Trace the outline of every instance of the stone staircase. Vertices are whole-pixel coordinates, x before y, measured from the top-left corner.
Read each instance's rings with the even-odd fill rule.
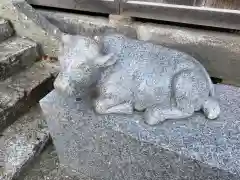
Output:
[[[53,81],[57,73],[56,62],[45,61],[41,60],[41,53],[39,45],[31,40],[26,38],[17,36],[15,33],[10,21],[0,18],[0,130],[1,134],[0,139],[0,156],[0,180],[8,180],[16,178],[19,174],[33,158],[40,153],[46,143],[49,141],[50,137],[45,126],[41,110],[38,105],[38,101],[48,93],[52,88]]]
[[[140,40],[150,41],[161,44],[187,52],[199,59],[206,66],[213,77],[221,77],[227,85],[232,83],[228,80],[234,80],[234,85],[239,85],[240,80],[239,75],[238,60],[240,56],[239,45],[240,39],[239,35],[227,33],[216,32],[186,28],[155,24],[135,22],[124,24],[120,21],[99,17],[93,17],[60,12],[51,12],[47,10],[34,10],[22,0],[17,0],[13,6],[3,6],[4,10],[0,8],[0,16],[11,19],[10,22],[0,18],[0,131],[2,136],[0,136],[0,143],[3,142],[5,146],[0,146],[0,167],[0,180],[24,179],[25,180],[44,180],[48,179],[55,180],[69,180],[78,178],[66,176],[60,166],[54,146],[50,145],[43,151],[44,146],[49,142],[50,137],[44,121],[38,101],[48,93],[53,88],[52,83],[58,71],[58,62],[41,61],[41,52],[38,43],[42,45],[43,53],[55,56],[58,51],[58,39],[55,35],[64,32],[72,34],[92,35],[110,32],[118,32]],[[10,23],[14,24],[14,29],[22,36],[26,36],[33,40],[17,36]],[[5,155],[5,163],[1,163],[1,155]],[[28,29],[20,30],[23,26]],[[47,18],[48,22],[41,15]],[[57,29],[55,27],[59,28],[61,32]]]

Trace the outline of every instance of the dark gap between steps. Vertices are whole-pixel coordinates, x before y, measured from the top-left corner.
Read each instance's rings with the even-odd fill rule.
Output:
[[[214,85],[215,84],[219,84],[223,82],[223,79],[215,77],[211,77],[211,79]]]
[[[65,13],[63,12],[68,13],[70,13],[78,15],[85,15],[99,17],[99,16],[108,18],[109,16],[109,14],[96,12],[92,12],[79,10],[71,9],[67,9],[55,7],[44,6],[38,5],[30,5],[34,8],[40,10],[46,10],[59,12],[62,13],[60,12]]]
[[[201,30],[213,31],[229,33],[240,34],[240,30],[232,29],[223,28],[217,27],[208,26],[204,25],[188,24],[189,23],[176,22],[160,20],[149,19],[136,17],[131,17],[137,22],[148,23],[152,23],[162,25],[160,24],[165,25],[177,26],[180,27],[189,28]]]

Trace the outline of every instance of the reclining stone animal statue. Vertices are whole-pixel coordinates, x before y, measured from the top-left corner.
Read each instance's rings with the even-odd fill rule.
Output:
[[[109,34],[111,35],[100,36],[92,38],[81,36],[63,35],[62,40],[61,54],[59,56],[61,71],[54,83],[55,89],[70,96],[83,97],[87,95],[90,87],[95,87],[98,91],[98,97],[93,100],[93,106],[96,112],[100,114],[132,114],[134,110],[143,111],[145,120],[151,126],[169,119],[177,119],[186,118],[193,115],[195,111],[202,111],[207,118],[212,119],[216,119],[220,113],[220,107],[218,102],[215,98],[214,86],[205,68],[196,60],[188,54],[169,48],[147,42],[131,39],[119,34]]]

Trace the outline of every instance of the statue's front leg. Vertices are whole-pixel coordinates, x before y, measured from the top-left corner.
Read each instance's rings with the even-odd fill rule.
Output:
[[[122,102],[116,99],[112,98],[103,98],[99,97],[95,102],[95,109],[97,113],[102,114],[113,114],[111,113],[118,114],[132,114],[133,112],[133,108],[132,103],[128,102]]]
[[[156,105],[149,107],[145,112],[145,122],[150,125],[155,125],[169,119],[179,119],[186,118],[192,116],[194,112],[184,112],[179,109],[175,107],[168,107],[161,105]]]

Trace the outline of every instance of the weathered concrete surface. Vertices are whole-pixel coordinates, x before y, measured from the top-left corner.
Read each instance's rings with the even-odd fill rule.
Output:
[[[37,10],[41,13],[53,24],[58,27],[63,31],[72,34],[92,35],[93,34],[103,34],[113,32],[123,32],[130,37],[136,37],[141,40],[149,41],[177,49],[188,53],[198,59],[208,70],[211,76],[223,79],[227,83],[238,85],[240,85],[240,71],[237,70],[240,68],[240,36],[236,34],[226,33],[187,28],[157,24],[144,23],[124,21],[120,19],[120,23],[116,23],[117,19],[113,17],[108,21],[108,18],[94,17],[65,13]],[[117,27],[117,29],[121,29],[121,31],[111,31],[111,27]]]
[[[36,43],[30,40],[17,37],[13,37],[1,43],[0,44],[0,80],[6,79],[8,77],[16,73],[17,73],[27,67],[30,66],[40,58],[39,47]]]
[[[11,36],[12,36],[12,35],[14,32],[13,28],[11,27],[9,21],[8,21],[4,19],[0,18],[0,42],[4,41],[5,40]]]
[[[27,112],[29,108],[35,104],[50,91],[52,90],[53,86],[53,81],[56,75],[58,70],[55,65],[55,63],[51,63],[46,61],[38,62],[31,67],[9,78],[4,81],[0,82],[0,110],[1,108],[0,115],[0,131],[16,120],[16,117],[23,113]]]
[[[14,2],[14,3],[10,0],[1,0],[0,7],[0,17],[10,20],[17,34],[22,37],[27,37],[42,45],[42,50],[43,48],[44,53],[50,56],[57,56],[58,51],[59,41],[58,36],[59,30],[48,22],[44,17],[41,17],[41,15],[37,15],[37,11],[36,13],[32,8],[27,5],[25,1],[22,0]],[[57,36],[55,34],[51,34],[51,32],[56,32]]]
[[[79,34],[88,36],[99,35],[117,32],[117,33],[121,33],[129,37],[136,38],[137,36],[135,29],[131,26],[131,22],[119,20],[114,19],[109,21],[108,18],[92,16],[80,15],[69,13],[65,13],[54,11],[41,10],[37,10],[37,11],[45,16],[48,20],[62,31],[71,34]]]
[[[94,179],[132,179],[157,180],[161,179],[168,180],[239,180],[240,176],[240,165],[239,127],[240,111],[239,107],[240,101],[240,89],[235,87],[222,85],[216,85],[217,96],[220,101],[222,112],[219,118],[213,121],[205,119],[203,115],[199,113],[188,119],[167,121],[159,126],[152,127],[145,124],[139,113],[129,116],[114,115],[104,116],[95,115],[86,102],[78,101],[60,96],[54,91],[47,95],[40,103],[46,118],[49,130],[51,135],[61,162],[69,172],[75,174],[74,172],[83,173],[80,177],[90,177]]]
[[[0,174],[0,179],[6,180],[10,180],[18,176],[21,171],[40,153],[45,145],[50,139],[50,137],[43,117],[39,105],[31,109],[28,113],[21,117],[14,123],[10,126],[2,133],[4,135],[0,138],[4,140],[4,145],[5,163],[2,174]]]

